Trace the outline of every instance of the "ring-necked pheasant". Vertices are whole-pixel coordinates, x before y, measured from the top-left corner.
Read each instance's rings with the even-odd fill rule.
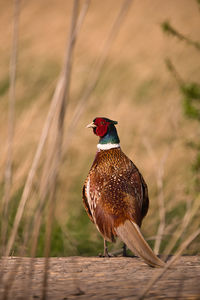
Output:
[[[117,235],[122,240],[133,253],[143,258],[146,263],[155,267],[163,267],[164,263],[155,255],[143,237],[139,229],[143,219],[147,213],[149,204],[148,191],[147,186],[140,172],[130,159],[123,153],[120,147],[120,141],[115,126],[118,122],[105,118],[95,118],[92,123],[86,127],[93,128],[94,133],[100,138],[97,146],[98,150],[93,163],[83,187],[83,202],[88,215],[91,220],[95,225],[104,238],[104,255],[108,254],[106,245],[106,241],[114,242]]]

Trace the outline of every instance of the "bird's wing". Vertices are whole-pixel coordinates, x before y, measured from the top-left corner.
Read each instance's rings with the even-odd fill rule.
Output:
[[[148,188],[146,183],[144,179],[139,171],[133,163],[133,167],[131,172],[130,179],[128,184],[132,187],[132,194],[134,201],[136,201],[140,209],[139,210],[139,214],[140,218],[139,218],[138,222],[136,222],[140,227],[141,225],[142,219],[144,218],[147,213],[149,206]]]
[[[143,194],[142,208],[141,215],[142,213],[142,217],[143,219],[146,215],[148,211],[149,206],[149,202],[148,189],[147,185],[144,179],[140,173],[142,186]]]
[[[82,191],[82,198],[84,206],[89,217],[92,222],[94,223],[93,217],[92,215],[88,201],[88,196],[86,191],[87,189],[87,185],[89,180],[89,176],[88,176],[84,184]]]
[[[114,242],[116,234],[114,230],[114,224],[113,215],[102,206],[103,200],[104,202],[103,196],[105,193],[104,188],[102,183],[103,179],[101,176],[99,176],[98,172],[93,172],[92,168],[85,183],[83,187],[83,202],[87,213],[91,221],[95,224],[97,228],[104,238],[108,240],[109,241]],[[101,181],[101,192],[100,189],[98,191],[98,186],[97,182]]]

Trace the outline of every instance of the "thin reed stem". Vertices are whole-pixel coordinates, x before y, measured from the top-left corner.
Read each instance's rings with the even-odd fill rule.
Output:
[[[36,151],[31,167],[28,174],[20,201],[15,218],[13,228],[10,235],[9,240],[7,244],[5,252],[5,256],[9,255],[16,237],[17,232],[24,210],[27,201],[29,196],[32,189],[33,181],[36,171],[38,167],[42,152],[47,139],[50,127],[55,114],[56,108],[60,100],[60,94],[62,93],[63,85],[64,80],[65,82],[65,78],[63,75],[63,70],[58,81],[51,103],[46,120],[44,124],[40,138]],[[86,1],[78,22],[76,29],[73,33],[73,36],[71,37],[72,43],[78,34],[80,30],[83,21],[89,5],[89,1]],[[67,64],[67,58],[64,63]]]
[[[15,0],[14,3],[13,29],[12,38],[12,44],[10,60],[9,84],[9,99],[8,120],[8,124],[7,147],[7,152],[5,172],[5,176],[4,193],[2,201],[2,215],[1,238],[1,254],[3,255],[5,246],[7,231],[8,219],[7,221],[8,215],[8,208],[10,200],[11,193],[12,175],[13,153],[13,141],[14,137],[15,117],[16,87],[16,81],[17,59],[18,48],[19,32],[20,6],[20,0]]]
[[[170,254],[173,249],[178,241],[182,236],[186,229],[188,228],[189,224],[193,219],[199,210],[200,206],[200,196],[198,196],[194,201],[193,205],[189,208],[191,209],[187,209],[185,214],[181,222],[180,227],[179,225],[175,231],[174,230],[173,236],[170,240],[168,245],[167,246],[164,251],[165,256],[166,255]]]
[[[146,287],[145,288],[138,299],[144,299],[147,294],[152,287],[166,272],[175,262],[180,256],[182,253],[189,245],[200,233],[200,229],[197,229],[194,233],[189,236],[181,245],[173,257],[166,265],[163,269],[157,271],[154,276],[150,279],[148,284],[144,286]]]
[[[160,222],[158,228],[156,237],[155,241],[154,250],[155,254],[159,254],[161,244],[163,235],[165,230],[166,220],[165,222],[166,216],[165,217],[166,214],[165,207],[163,183],[164,179],[164,171],[166,162],[169,152],[169,148],[168,148],[163,157],[157,171],[157,182],[158,196],[159,210],[159,214]]]
[[[154,171],[156,180],[158,200],[159,210],[159,224],[156,236],[155,238],[154,251],[157,254],[159,254],[161,244],[164,233],[165,232],[166,220],[165,200],[164,193],[164,183],[163,185],[164,179],[164,173],[165,169],[166,161],[169,155],[169,152],[172,148],[171,144],[168,148],[167,148],[160,162],[159,163],[155,153],[155,152],[150,142],[147,138],[143,138],[143,142],[149,154],[153,160],[154,162]]]
[[[45,300],[47,297],[48,279],[49,263],[49,259],[51,243],[51,237],[52,229],[54,218],[54,213],[56,205],[56,183],[57,183],[62,150],[62,145],[64,129],[64,122],[67,102],[69,101],[69,92],[71,73],[72,60],[76,37],[75,31],[78,17],[79,5],[79,0],[74,0],[69,39],[66,54],[66,58],[63,71],[63,78],[64,76],[62,93],[60,95],[60,99],[58,109],[58,116],[55,120],[55,140],[53,140],[53,144],[50,150],[49,157],[53,158],[52,164],[50,168],[50,173],[51,175],[49,184],[50,192],[46,191],[50,194],[49,201],[49,205],[48,220],[46,226],[45,251],[45,262],[43,284],[42,299]]]
[[[118,14],[111,27],[111,29],[103,45],[100,57],[97,60],[94,64],[94,66],[88,77],[88,81],[86,85],[87,87],[77,105],[74,112],[68,129],[67,138],[68,143],[67,141],[65,152],[69,145],[74,131],[77,123],[81,115],[86,107],[86,103],[87,103],[91,95],[97,84],[100,77],[100,75],[104,66],[110,49],[112,44],[120,30],[123,22],[132,2],[132,0],[125,0],[122,4]]]

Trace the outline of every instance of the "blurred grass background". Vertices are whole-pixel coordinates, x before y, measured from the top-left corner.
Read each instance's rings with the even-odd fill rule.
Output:
[[[191,144],[199,141],[200,128],[198,122],[188,119],[184,114],[182,101],[176,81],[167,69],[165,62],[167,57],[172,59],[185,81],[200,80],[199,53],[196,49],[185,44],[174,38],[169,38],[162,32],[161,24],[167,19],[188,36],[195,40],[199,40],[200,16],[198,1],[176,0],[162,1],[138,0],[134,1],[111,48],[97,85],[87,102],[75,128],[71,142],[67,144],[69,125],[80,98],[87,86],[90,73],[96,59],[101,54],[101,47],[123,1],[102,1],[92,0],[75,47],[70,92],[70,97],[65,120],[64,152],[57,185],[55,219],[53,224],[51,250],[51,256],[78,255],[96,255],[102,251],[103,242],[98,232],[85,213],[82,203],[81,189],[95,155],[97,139],[85,126],[98,116],[104,116],[118,121],[118,131],[121,141],[122,150],[131,158],[141,171],[149,187],[150,199],[150,209],[141,229],[153,247],[160,220],[159,209],[159,199],[164,200],[165,212],[165,233],[162,237],[160,252],[162,252],[171,239],[176,228],[182,225],[184,215],[197,197],[196,179],[198,175],[192,167],[195,163],[197,152]],[[11,196],[9,207],[8,236],[12,225],[27,175],[31,165],[51,99],[63,62],[73,2],[61,0],[57,1],[50,0],[36,1],[21,1],[16,87],[15,127],[13,149],[13,170]],[[0,109],[1,113],[0,124],[1,139],[0,156],[0,194],[2,199],[4,187],[4,174],[7,149],[6,145],[7,133],[9,78],[9,63],[11,51],[13,12],[13,2],[1,0],[0,25],[2,29],[0,53],[1,64],[0,73]],[[27,203],[12,253],[18,255],[24,240],[24,230],[27,220],[34,216],[40,178],[40,170],[38,170],[33,189],[34,199]],[[178,241],[172,251],[198,227],[199,209]],[[46,221],[44,212],[37,248],[37,256],[44,256]],[[200,238],[198,238],[183,253],[188,254],[197,254],[200,246]],[[30,255],[30,246],[28,242],[24,254]],[[119,249],[119,242],[115,245],[110,245],[110,249]],[[33,235],[30,229],[29,236]]]

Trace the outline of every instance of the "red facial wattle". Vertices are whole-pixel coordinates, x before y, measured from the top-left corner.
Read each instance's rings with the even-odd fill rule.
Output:
[[[104,119],[100,118],[97,118],[94,123],[97,127],[94,130],[94,132],[97,136],[102,137],[106,134],[108,129],[109,123],[110,122],[106,122]]]
[[[108,126],[107,122],[105,125],[101,125],[97,127],[95,131],[97,132],[95,132],[99,137],[103,137],[107,132]]]

